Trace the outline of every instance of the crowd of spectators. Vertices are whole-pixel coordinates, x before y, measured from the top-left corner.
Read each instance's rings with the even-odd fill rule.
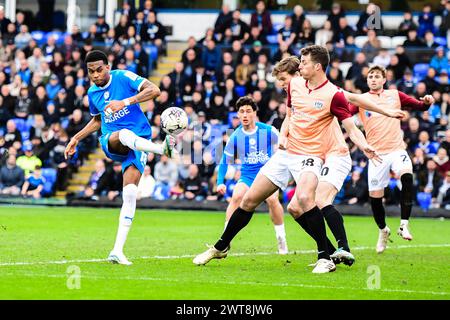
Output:
[[[370,64],[377,63],[387,68],[387,88],[395,88],[417,98],[431,93],[437,101],[427,112],[410,112],[401,124],[408,149],[414,164],[416,192],[430,196],[431,205],[445,207],[450,201],[449,153],[450,149],[449,103],[450,85],[448,75],[450,71],[447,46],[434,40],[447,37],[450,27],[450,1],[442,0],[437,8],[425,5],[416,24],[410,11],[405,13],[398,30],[391,30],[391,34],[406,37],[404,43],[392,48],[382,47],[379,30],[369,29],[367,21],[376,8],[371,3],[362,11],[356,25],[349,25],[343,6],[334,3],[324,25],[315,29],[300,5],[296,5],[279,28],[275,26],[264,1],[258,1],[249,21],[244,21],[239,10],[232,11],[224,4],[214,25],[208,26],[203,38],[189,37],[187,47],[171,72],[160,79],[161,97],[144,105],[145,114],[153,128],[153,139],[161,140],[164,134],[160,129],[160,114],[169,105],[181,106],[189,116],[190,126],[180,138],[179,145],[192,150],[192,154],[182,156],[178,163],[171,159],[150,154],[144,176],[139,187],[140,198],[202,200],[207,199],[221,199],[215,191],[216,167],[216,149],[221,149],[229,138],[225,130],[236,128],[239,123],[234,105],[239,96],[251,95],[259,105],[258,119],[279,129],[286,113],[285,94],[271,75],[274,64],[286,56],[297,54],[302,47],[311,44],[327,45],[332,60],[326,74],[333,83],[351,92],[367,92],[366,76]],[[63,191],[67,184],[67,179],[97,145],[95,137],[87,140],[74,160],[66,162],[62,156],[63,146],[89,119],[86,92],[89,85],[83,61],[86,52],[92,49],[94,43],[103,43],[113,68],[124,68],[148,77],[147,56],[142,44],[149,43],[157,47],[160,55],[166,51],[165,28],[159,22],[151,1],[145,1],[144,7],[134,13],[124,1],[119,23],[111,29],[101,16],[84,34],[75,27],[59,46],[51,38],[41,47],[28,37],[26,28],[16,26],[17,34],[6,22],[2,35],[0,83],[1,87],[0,104],[0,150],[8,150],[10,155],[19,156],[24,152],[23,138],[12,119],[21,119],[31,124],[28,140],[32,143],[32,155],[41,160],[43,166],[58,169],[56,188]],[[367,203],[367,158],[349,142],[354,167],[337,198],[336,203],[361,204]],[[82,196],[90,198],[105,195],[112,200],[120,194],[121,186],[118,176],[118,165],[107,161],[99,161]],[[240,174],[238,165],[230,167],[227,175],[227,200]],[[394,176],[386,192],[386,202],[395,204],[398,200],[398,182]],[[418,61],[409,54],[416,48],[428,49],[433,54]],[[425,74],[418,74],[413,66],[419,62],[428,64]],[[361,47],[356,46],[354,38],[367,35],[367,42]],[[287,200],[292,193],[293,184],[282,197]],[[9,171],[17,171],[8,156]],[[20,182],[4,184],[8,191]],[[441,24],[436,27],[435,16],[441,16]],[[106,179],[116,181],[106,185],[101,182]],[[351,62],[350,68],[342,68],[346,62]]]

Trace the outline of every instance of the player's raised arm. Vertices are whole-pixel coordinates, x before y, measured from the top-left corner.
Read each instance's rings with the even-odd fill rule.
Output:
[[[428,110],[428,109],[435,101],[432,95],[424,95],[426,96],[420,98],[420,101],[412,97],[411,97],[400,91],[398,91],[400,101],[402,109],[419,111],[423,111]]]
[[[159,88],[154,84],[145,78],[139,86],[139,92],[135,95],[125,99],[121,100],[114,100],[109,103],[105,108],[107,114],[111,114],[116,112],[122,109],[127,106],[140,103],[145,102],[158,97],[161,92]],[[131,73],[132,75],[137,76]]]
[[[148,80],[146,78],[140,88],[140,92],[135,96],[130,98],[130,104],[136,103],[140,103],[148,101],[157,98],[161,93],[160,89],[153,83]],[[135,99],[135,101],[132,100]]]
[[[101,116],[99,115],[95,115],[86,125],[83,129],[78,132],[70,141],[66,147],[64,154],[66,159],[70,156],[71,156],[75,153],[77,144],[82,140],[91,134],[97,131],[101,128]]]
[[[367,97],[360,94],[356,94],[345,91],[343,91],[346,99],[352,104],[359,107],[369,111],[376,112],[392,118],[403,119],[406,115],[405,111],[394,109],[384,109],[372,101]]]

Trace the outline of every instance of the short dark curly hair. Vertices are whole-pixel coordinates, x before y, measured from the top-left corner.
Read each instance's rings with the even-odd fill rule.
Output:
[[[93,62],[98,61],[103,61],[105,65],[108,64],[108,60],[107,56],[103,51],[97,50],[93,50],[89,52],[88,52],[85,59],[85,63]]]
[[[236,109],[239,110],[241,106],[249,105],[252,107],[253,111],[257,111],[258,109],[258,107],[254,99],[248,96],[244,96],[240,98],[239,98],[236,103]]]

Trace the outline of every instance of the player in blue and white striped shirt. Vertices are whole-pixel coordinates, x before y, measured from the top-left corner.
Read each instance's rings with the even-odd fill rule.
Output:
[[[224,180],[229,164],[234,164],[238,158],[241,163],[241,176],[234,188],[232,197],[226,211],[226,224],[233,213],[239,206],[245,194],[249,189],[259,171],[270,158],[276,150],[278,143],[278,132],[274,127],[260,122],[256,122],[256,116],[257,106],[254,100],[249,97],[241,97],[236,103],[236,107],[241,124],[233,133],[230,137],[225,147],[218,171],[217,186],[218,193],[225,194],[226,190]],[[278,191],[265,200],[268,205],[271,218],[274,224],[278,246],[278,253],[283,254],[288,254],[285,231],[283,220],[283,208],[280,203],[278,197]]]
[[[85,60],[90,80],[94,83],[88,90],[89,106],[92,119],[85,127],[72,138],[65,150],[65,158],[75,153],[78,142],[101,128],[102,135],[99,139],[101,147],[108,158],[122,163],[123,181],[123,203],[120,214],[118,231],[115,245],[108,258],[109,262],[131,265],[123,253],[123,248],[135,214],[137,191],[137,187],[147,161],[147,152],[167,155],[171,157],[175,138],[168,136],[163,144],[156,144],[151,141],[151,128],[146,117],[141,110],[139,103],[159,97],[160,91],[156,85],[132,72],[123,70],[110,70],[106,54],[101,51],[95,50],[88,53]]]

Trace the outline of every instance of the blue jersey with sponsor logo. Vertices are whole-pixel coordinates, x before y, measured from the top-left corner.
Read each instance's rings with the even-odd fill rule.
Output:
[[[262,166],[270,159],[274,151],[274,146],[278,144],[278,131],[272,126],[257,121],[256,128],[251,132],[245,132],[241,124],[230,137],[225,147],[223,157],[221,163],[221,167],[224,167],[228,164],[237,162],[233,160],[239,159],[241,163],[241,178],[246,177],[254,179]],[[223,183],[223,172],[227,173],[225,167],[221,170],[219,169],[218,184]]]
[[[104,108],[113,100],[122,100],[128,98],[137,94],[145,79],[130,71],[122,70],[112,70],[110,73],[110,80],[104,87],[100,87],[94,84],[88,89],[89,106],[91,115],[94,116],[100,114],[102,122],[101,129],[103,135],[124,129],[128,129],[132,131],[137,135],[143,137],[151,137],[151,127],[147,119],[138,104],[129,105],[118,111],[108,116],[105,115]]]

